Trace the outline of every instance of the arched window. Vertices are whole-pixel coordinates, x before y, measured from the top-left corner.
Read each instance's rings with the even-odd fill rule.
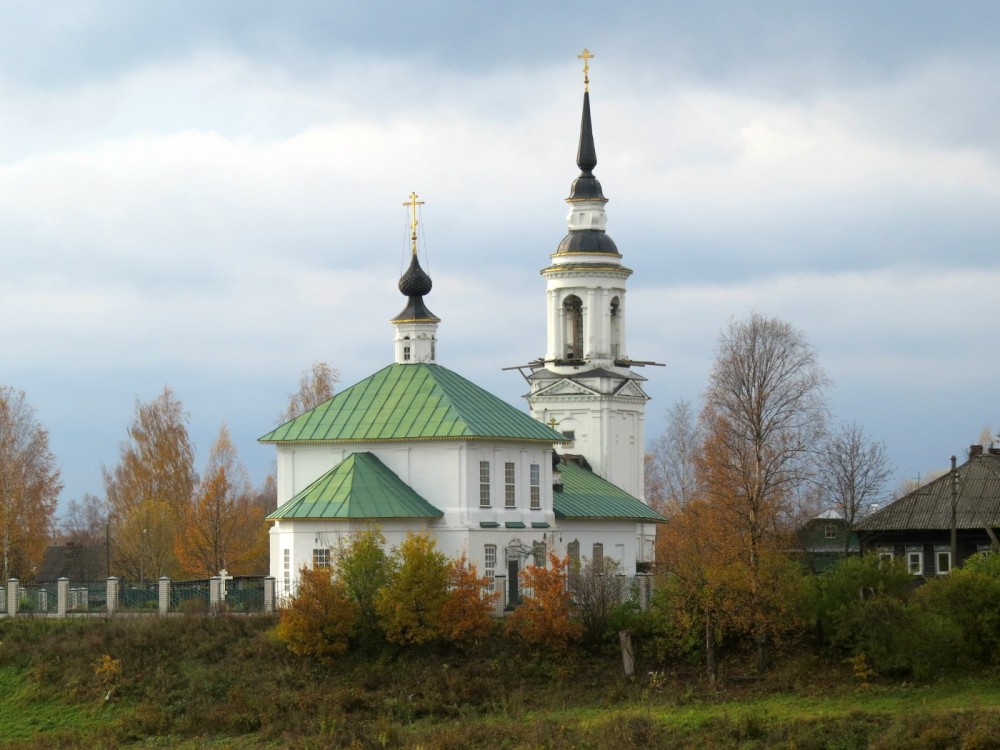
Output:
[[[584,354],[583,345],[583,320],[582,301],[576,295],[571,295],[564,300],[566,355],[566,359],[582,359]]]
[[[619,359],[621,352],[621,342],[620,338],[621,328],[621,306],[619,297],[615,296],[611,301],[609,310],[610,316],[610,338],[611,354],[613,359]]]
[[[403,361],[409,361],[411,357],[410,339],[408,335],[403,338]]]

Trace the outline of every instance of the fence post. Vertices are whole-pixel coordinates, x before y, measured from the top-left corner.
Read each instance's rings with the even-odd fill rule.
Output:
[[[7,610],[9,616],[14,616],[18,613],[20,592],[19,589],[19,580],[15,578],[8,579],[7,602]]]
[[[169,610],[170,598],[170,587],[171,579],[165,576],[161,576],[158,582],[158,594],[159,614],[162,616],[167,614]]]
[[[57,581],[57,617],[64,618],[67,612],[67,601],[69,589],[69,579],[65,577],[60,577]]]
[[[106,607],[108,615],[113,615],[117,609],[119,588],[119,579],[113,576],[107,578],[106,585]]]
[[[263,601],[263,612],[270,613],[275,611],[275,602],[276,580],[273,576],[268,576],[264,578]]]
[[[650,599],[650,576],[644,574],[636,576],[638,584],[639,607],[640,611],[646,611],[649,609]]]
[[[496,575],[494,578],[494,591],[500,593],[496,599],[495,612],[495,616],[502,617],[505,610],[506,604],[507,589],[506,582],[506,575]]]
[[[222,587],[222,578],[219,576],[213,576],[210,580],[210,587],[209,591],[210,595],[210,610],[213,614],[217,614],[220,609],[222,601],[222,595],[221,591]]]

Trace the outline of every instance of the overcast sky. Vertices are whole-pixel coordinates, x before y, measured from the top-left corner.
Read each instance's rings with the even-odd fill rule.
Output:
[[[996,386],[1000,363],[994,328],[1000,316],[1000,4],[993,2],[422,2],[0,2],[0,381],[24,390],[49,434],[66,483],[62,501],[103,492],[100,467],[114,465],[137,399],[148,401],[169,384],[188,409],[200,470],[221,424],[226,422],[256,483],[272,468],[274,450],[255,439],[271,429],[301,371],[318,359],[339,367],[344,388],[392,361],[391,319],[404,305],[395,285],[407,256],[404,200],[412,190],[422,197],[425,263],[435,283],[426,303],[440,318],[438,361],[523,408],[526,385],[517,373],[500,371],[544,354],[544,282],[539,273],[565,232],[566,196],[574,176],[582,87],[579,51],[592,50],[591,91],[599,176],[609,201],[608,229],[634,274],[628,282],[628,354],[668,365],[649,369],[647,438],[660,433],[670,403],[702,396],[720,330],[754,311],[781,318],[803,332],[833,382],[828,395],[835,419],[858,422],[887,445],[899,480],[944,467],[988,426],[1000,429]]]

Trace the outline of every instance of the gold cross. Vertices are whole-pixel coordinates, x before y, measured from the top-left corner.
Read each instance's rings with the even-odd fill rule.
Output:
[[[584,75],[585,91],[589,91],[589,60],[593,58],[594,56],[589,50],[585,48],[582,53],[583,54],[578,55],[578,59],[584,59],[584,65],[583,69]]]
[[[409,200],[402,205],[411,207],[411,231],[412,253],[415,257],[417,253],[417,234],[416,229],[418,224],[417,213],[417,206],[424,205],[424,201],[417,201],[418,196],[415,192],[411,192]]]
[[[556,417],[552,416],[549,421],[548,424],[551,428],[555,428],[559,423],[555,418]]]

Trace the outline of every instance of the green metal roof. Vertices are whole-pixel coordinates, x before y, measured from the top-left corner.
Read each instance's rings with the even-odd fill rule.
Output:
[[[575,464],[563,461],[558,467],[563,485],[562,490],[553,492],[554,514],[558,518],[595,519],[608,520],[612,519],[660,522],[667,520],[640,500],[590,471]]]
[[[566,442],[562,435],[455,373],[437,364],[416,363],[390,365],[258,439],[263,443],[323,443],[457,439],[482,439],[549,442]]]
[[[371,453],[361,452],[352,454],[268,516],[268,520],[295,519],[435,518],[444,514],[420,496]]]

